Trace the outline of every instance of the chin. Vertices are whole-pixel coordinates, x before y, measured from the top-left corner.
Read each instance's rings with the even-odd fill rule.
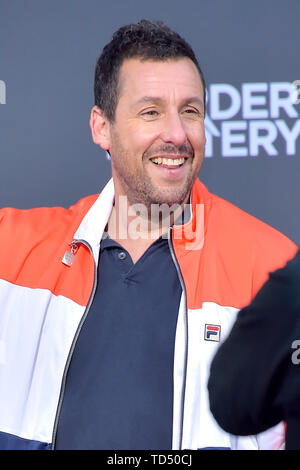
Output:
[[[151,199],[151,204],[166,204],[170,206],[171,206],[175,204],[181,205],[186,202],[188,201],[189,196],[191,188],[177,189],[177,190],[165,188],[167,189],[163,190],[157,191],[155,195],[153,194]]]

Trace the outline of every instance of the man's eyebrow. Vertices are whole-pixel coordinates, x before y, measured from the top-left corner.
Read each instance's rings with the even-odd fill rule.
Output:
[[[203,100],[198,96],[193,96],[195,97],[191,97],[185,100],[184,103],[185,104],[195,103],[201,106],[203,106]]]
[[[164,101],[161,97],[151,96],[144,96],[136,101],[133,105],[139,105],[145,103],[161,103]],[[193,104],[193,103],[197,104],[202,107],[203,107],[203,100],[198,96],[193,96],[183,100],[182,105]]]
[[[137,100],[134,104],[137,105],[145,103],[153,102],[154,103],[160,103],[164,100],[162,98],[153,96],[145,96]]]

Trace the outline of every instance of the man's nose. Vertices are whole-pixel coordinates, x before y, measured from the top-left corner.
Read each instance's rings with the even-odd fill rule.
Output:
[[[162,123],[161,138],[164,142],[168,143],[172,143],[177,146],[183,145],[186,141],[187,138],[186,133],[181,117],[178,113],[173,113],[166,116]]]

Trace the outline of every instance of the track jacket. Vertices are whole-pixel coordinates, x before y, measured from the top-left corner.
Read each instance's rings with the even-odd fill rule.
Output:
[[[23,210],[8,208],[0,209],[0,449],[55,449],[55,437],[64,391],[65,380],[75,344],[92,302],[97,283],[96,275],[100,241],[111,211],[114,199],[114,187],[112,179],[100,194],[86,197],[68,209],[58,207]],[[226,337],[240,308],[248,304],[267,278],[268,273],[284,265],[297,251],[296,245],[279,232],[208,191],[198,179],[194,185],[191,197],[191,219],[184,225],[169,229],[169,245],[183,290],[178,314],[174,358],[173,449],[227,448],[236,449],[279,448],[283,442],[282,425],[257,436],[232,436],[224,432],[215,421],[209,409],[207,386],[210,362],[220,343]]]

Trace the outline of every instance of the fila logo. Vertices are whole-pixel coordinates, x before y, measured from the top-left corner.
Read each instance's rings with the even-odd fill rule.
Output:
[[[205,328],[204,339],[208,341],[212,341],[219,342],[220,340],[221,329],[221,325],[219,325],[205,324]]]

